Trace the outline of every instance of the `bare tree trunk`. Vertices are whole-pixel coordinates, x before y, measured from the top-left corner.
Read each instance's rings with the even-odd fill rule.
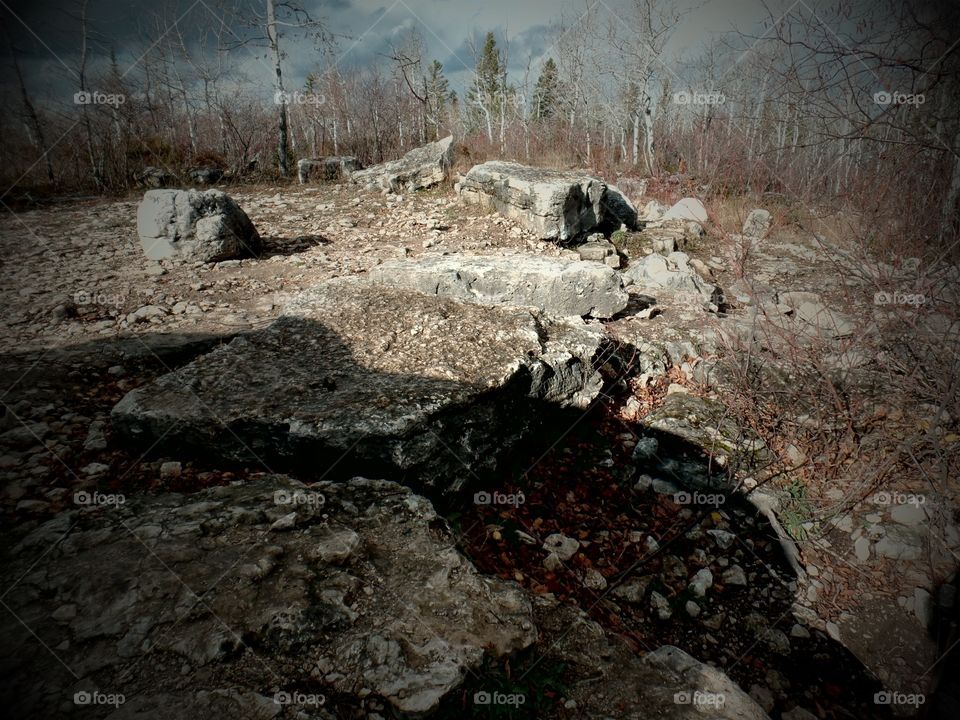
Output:
[[[651,101],[648,97],[647,102],[647,106],[644,111],[643,117],[644,123],[644,154],[647,170],[650,175],[655,175],[655,169],[653,123],[652,111],[650,105]]]
[[[93,133],[89,115],[88,103],[84,102],[81,106],[82,119],[85,132],[87,153],[95,186],[98,192],[103,192],[105,188],[104,180],[95,153],[93,143]],[[82,6],[81,15],[81,32],[82,38],[78,77],[79,79],[80,91],[83,95],[87,93],[85,76],[87,53],[87,34],[86,13],[88,4],[85,0]]]
[[[196,157],[197,152],[197,135],[193,115],[190,108],[189,98],[187,90],[179,71],[175,70],[176,75],[180,91],[183,101],[185,117],[186,117],[190,148],[190,158]],[[176,68],[176,62],[173,67]]]
[[[484,102],[479,103],[481,110],[484,114],[487,132],[488,141],[492,146],[493,139],[492,116],[489,107],[489,98],[486,98]]]
[[[281,58],[276,22],[274,0],[266,0],[267,24],[267,34],[273,55],[275,75],[274,87],[275,91],[275,99],[279,107],[278,154],[278,166],[281,177],[287,177],[289,172],[287,163],[288,145],[288,132],[286,99],[282,77]]]
[[[35,146],[40,156],[45,162],[46,173],[48,180],[51,184],[56,183],[51,159],[48,150],[42,125],[31,101],[17,60],[17,54],[8,36],[8,43],[25,110]]]

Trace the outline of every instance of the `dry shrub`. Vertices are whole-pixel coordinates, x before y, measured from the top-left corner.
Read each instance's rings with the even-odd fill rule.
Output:
[[[878,292],[924,295],[923,305],[868,305],[856,319],[856,332],[838,343],[800,339],[795,327],[770,307],[771,316],[759,309],[752,339],[726,332],[712,388],[743,428],[761,438],[772,452],[767,466],[751,469],[755,479],[787,490],[792,499],[785,523],[798,540],[823,529],[823,522],[882,492],[923,495],[933,537],[928,558],[935,583],[944,582],[957,561],[947,553],[947,524],[959,522],[960,488],[956,479],[960,470],[960,387],[960,318],[958,314],[956,270],[944,265],[922,272],[917,262],[908,288],[902,271],[851,254],[842,267],[844,284],[863,294]],[[752,274],[749,248],[739,259],[741,274]],[[853,303],[840,309],[854,313]]]

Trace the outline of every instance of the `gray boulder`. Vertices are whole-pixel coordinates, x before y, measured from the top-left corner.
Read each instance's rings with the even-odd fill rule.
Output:
[[[457,256],[431,256],[414,262],[402,260],[386,262],[372,269],[369,274],[373,281],[388,286],[471,302],[492,305],[531,306],[553,316],[591,316],[601,318],[611,317],[626,307],[628,298],[618,274],[610,268],[592,262],[570,261],[533,256]]]
[[[441,140],[436,141],[410,151],[400,159],[352,172],[349,177],[352,182],[393,193],[410,192],[428,188],[443,182],[449,174],[452,160],[453,137],[449,136]]]
[[[705,281],[690,264],[689,256],[681,252],[672,252],[665,257],[656,253],[632,261],[629,267],[623,274],[626,283],[649,289],[658,289],[662,288],[694,295],[701,301],[718,305],[722,302],[723,296],[718,287]]]
[[[220,181],[224,175],[224,169],[213,166],[205,166],[190,169],[188,174],[192,181],[201,185],[211,185]]]
[[[702,202],[694,198],[683,198],[672,206],[662,217],[662,221],[695,221],[704,225],[708,220],[708,214]]]
[[[644,222],[655,222],[661,220],[669,208],[659,201],[654,199],[647,202],[639,218]]]
[[[744,236],[759,239],[765,238],[769,231],[772,221],[772,215],[767,211],[759,208],[750,211],[744,223],[742,233]]]
[[[18,588],[5,599],[10,611],[0,621],[6,639],[20,638],[16,662],[5,664],[6,678],[17,691],[3,693],[11,717],[88,717],[82,693],[126,696],[113,718],[166,718],[227,717],[268,718],[297,710],[321,713],[324,695],[336,715],[356,716],[366,694],[378,695],[398,714],[419,716],[431,711],[489,656],[508,654],[530,646],[537,638],[530,602],[518,585],[479,575],[446,534],[430,502],[396,483],[357,478],[342,484],[326,482],[305,486],[284,476],[266,475],[262,479],[188,495],[154,494],[109,508],[67,512],[36,528],[17,545],[3,571],[4,586]],[[31,617],[45,641],[31,639],[16,617]]]
[[[591,239],[576,248],[581,260],[588,261],[600,262],[612,268],[616,269],[620,267],[620,259],[615,246],[610,242],[602,239],[602,234],[597,240]]]
[[[313,181],[330,182],[348,179],[353,173],[362,169],[362,165],[354,156],[329,156],[320,158],[305,158],[298,161],[298,180],[301,185]]]
[[[146,166],[137,178],[142,185],[151,188],[164,188],[176,184],[176,177],[170,172],[166,170],[152,166]]]
[[[527,229],[544,239],[568,242],[581,237],[600,227],[607,211],[606,207],[607,185],[601,180],[583,173],[530,167],[511,162],[491,161],[473,167],[460,182],[459,192],[463,202],[495,210],[506,217],[515,219]]]
[[[243,463],[269,462],[272,467],[337,471],[339,459],[349,453],[351,472],[370,475],[392,473],[418,485],[451,492],[477,477],[494,476],[506,451],[526,436],[542,418],[545,401],[553,407],[586,407],[601,390],[602,380],[591,364],[602,342],[602,332],[575,318],[561,321],[538,316],[528,308],[486,307],[377,285],[361,278],[340,278],[322,283],[292,299],[281,318],[263,330],[239,337],[179,369],[127,394],[112,410],[113,429],[137,445],[161,447]]]
[[[194,261],[213,262],[254,254],[260,250],[260,237],[247,215],[231,197],[219,190],[151,190],[146,193],[138,208],[137,229],[144,253],[149,260]]]

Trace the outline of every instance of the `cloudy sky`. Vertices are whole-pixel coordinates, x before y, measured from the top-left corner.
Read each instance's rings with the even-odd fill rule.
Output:
[[[301,0],[299,4],[338,37],[330,57],[342,67],[361,67],[373,62],[388,63],[384,56],[409,31],[416,28],[425,42],[427,58],[441,60],[455,89],[462,90],[469,79],[474,62],[469,39],[479,45],[486,31],[494,31],[501,43],[509,41],[511,70],[515,77],[530,62],[534,69],[555,51],[556,29],[562,17],[572,24],[586,17],[601,23],[617,22],[629,0]],[[213,26],[228,16],[222,6],[248,6],[262,12],[264,0],[88,0],[87,10],[93,68],[102,67],[112,49],[123,72],[133,71],[158,32],[157,27],[171,28],[176,21],[188,45],[196,47],[198,27]],[[82,0],[0,0],[4,29],[16,48],[32,91],[41,93],[70,79],[77,66],[81,39],[80,20]],[[674,6],[685,13],[669,47],[672,56],[690,56],[704,41],[737,28],[760,35],[771,12],[777,15],[789,8],[815,10],[819,3],[809,0],[676,0]],[[304,34],[288,29],[283,40],[287,52],[284,65],[289,87],[299,87],[308,72],[319,68],[321,56]],[[264,49],[251,45],[234,51],[247,77],[269,87],[270,71]],[[227,20],[227,37],[246,33],[237,18]],[[9,67],[9,44],[5,42],[2,50],[4,66]]]

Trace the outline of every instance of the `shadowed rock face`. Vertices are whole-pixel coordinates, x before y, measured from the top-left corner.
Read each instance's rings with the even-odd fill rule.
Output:
[[[371,167],[351,173],[350,180],[355,183],[395,193],[410,192],[428,188],[441,183],[447,176],[451,164],[453,136],[448,137],[428,144],[410,151],[400,159]]]
[[[416,261],[389,261],[371,270],[370,276],[375,282],[394,287],[476,303],[496,305],[531,306],[553,316],[587,316],[607,318],[626,308],[628,298],[618,274],[610,268],[587,262],[573,262],[533,256],[438,256]]]
[[[622,638],[609,635],[580,609],[536,595],[532,600],[535,622],[541,637],[538,647],[549,648],[545,657],[587,677],[595,677],[598,681],[570,688],[570,696],[576,700],[577,717],[598,720],[614,717],[625,720],[646,720],[653,718],[680,720],[709,717],[719,720],[767,720],[767,716],[756,702],[722,672],[697,660],[678,648],[666,645],[639,658]]]
[[[618,187],[612,185],[608,185],[602,202],[604,207],[604,221],[600,228],[606,232],[616,231],[625,225],[627,230],[637,230],[640,225],[639,215],[637,209]]]
[[[144,253],[148,259],[188,262],[198,261],[213,262],[254,254],[260,250],[260,237],[247,215],[231,197],[219,190],[198,191],[194,190],[151,190],[146,193],[138,208],[137,217],[137,230]]]
[[[273,717],[284,708],[272,701],[275,692],[379,694],[399,712],[417,714],[432,710],[488,652],[497,656],[527,647],[537,639],[529,602],[518,586],[479,575],[448,538],[430,528],[437,518],[429,501],[394,483],[361,479],[306,487],[283,476],[266,476],[261,481],[209,490],[188,497],[172,494],[143,498],[122,505],[67,512],[37,528],[14,549],[5,588],[22,579],[5,600],[16,614],[42,618],[43,643],[58,648],[55,656],[34,640],[22,645],[4,685],[4,702],[13,717],[60,717],[76,692],[122,694],[126,700],[116,717],[186,718],[232,716],[196,713],[232,710],[235,717]],[[5,612],[2,622],[6,639],[22,634],[13,615]],[[41,551],[47,551],[39,568],[29,567]]]
[[[270,473],[248,483],[209,489],[190,496],[169,493],[66,512],[37,527],[13,547],[3,579],[8,591],[0,627],[5,639],[27,637],[6,661],[2,699],[10,717],[77,717],[76,697],[98,695],[98,704],[80,709],[81,717],[185,719],[206,718],[347,717],[361,711],[368,696],[386,704],[401,717],[420,717],[438,708],[463,682],[467,674],[482,677],[484,656],[503,656],[537,646],[544,658],[597,680],[570,688],[581,718],[662,718],[680,720],[702,717],[702,698],[723,697],[710,716],[732,720],[765,720],[762,710],[722,673],[669,646],[639,658],[622,639],[609,636],[579,609],[543,596],[530,596],[514,583],[479,575],[440,526],[428,500],[395,483],[356,478],[344,483],[305,484]],[[25,617],[38,627],[42,644],[27,635],[17,618]]]
[[[473,167],[458,185],[462,202],[496,210],[504,216],[519,221],[522,225],[542,238],[566,243],[579,239],[593,231],[611,232],[626,226],[629,230],[638,228],[638,212],[628,198],[617,188],[581,172],[529,167],[511,162],[491,161]]]
[[[541,415],[530,404],[547,401],[559,406],[586,407],[603,385],[591,362],[601,343],[601,335],[578,320],[553,321],[535,316],[529,309],[484,307],[383,287],[357,279],[337,279],[321,285],[292,299],[286,314],[267,329],[238,338],[149,385],[129,392],[113,410],[114,429],[145,447],[154,443],[243,463],[265,460],[321,474],[347,455],[352,472],[403,477],[446,492],[494,471],[505,452],[522,438]]]

